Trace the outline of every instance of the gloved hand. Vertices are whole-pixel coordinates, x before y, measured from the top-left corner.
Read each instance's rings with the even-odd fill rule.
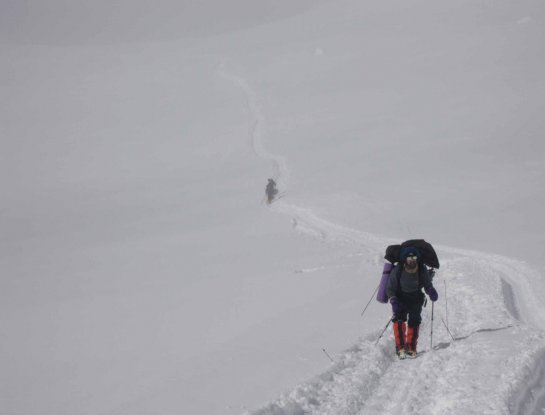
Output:
[[[402,306],[397,297],[391,297],[390,300],[389,300],[392,307],[392,310],[395,315],[399,314],[402,310]]]
[[[434,302],[438,300],[438,294],[436,290],[433,286],[429,286],[429,287],[425,289],[426,295],[427,293],[429,297],[432,302]]]

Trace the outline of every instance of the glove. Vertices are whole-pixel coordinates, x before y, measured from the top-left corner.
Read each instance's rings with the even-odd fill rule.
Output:
[[[433,286],[429,286],[429,287],[425,289],[426,295],[427,293],[429,297],[432,302],[434,302],[438,300],[438,294],[436,290]]]
[[[390,303],[392,307],[392,310],[395,315],[399,314],[402,310],[402,306],[397,297],[391,297],[390,299]]]

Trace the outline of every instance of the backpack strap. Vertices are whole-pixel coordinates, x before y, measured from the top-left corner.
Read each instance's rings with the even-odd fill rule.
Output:
[[[398,268],[396,272],[397,285],[396,296],[399,298],[403,297],[402,296],[401,286],[401,282],[400,282],[403,269],[403,265],[400,263],[398,263]]]

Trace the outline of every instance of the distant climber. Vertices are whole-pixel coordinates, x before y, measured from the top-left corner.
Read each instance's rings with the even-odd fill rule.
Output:
[[[278,193],[278,189],[276,187],[276,182],[271,178],[269,178],[268,181],[265,191],[267,198],[267,202],[270,204]]]

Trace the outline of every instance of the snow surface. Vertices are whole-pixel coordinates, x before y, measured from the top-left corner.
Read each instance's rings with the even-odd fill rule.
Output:
[[[443,2],[433,0],[362,2],[358,0],[202,1],[49,2],[4,0],[0,3],[1,101],[0,117],[2,186],[0,310],[0,415],[152,414],[255,415],[428,414],[545,414],[545,311],[543,190],[545,179],[545,4],[536,0],[494,0]],[[430,303],[424,308],[418,359],[397,361],[390,329],[379,337],[390,316],[390,308],[371,300],[381,275],[385,246],[412,238],[424,238],[435,245],[441,264],[434,281],[440,297],[434,305],[433,336]],[[269,207],[263,197],[268,177],[275,177],[282,196]]]

